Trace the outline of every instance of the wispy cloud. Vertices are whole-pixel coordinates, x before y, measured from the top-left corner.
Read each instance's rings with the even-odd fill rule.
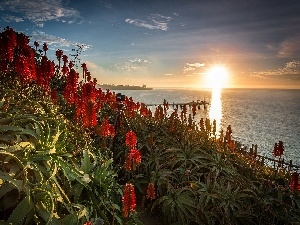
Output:
[[[203,63],[186,63],[185,67],[183,69],[183,73],[186,73],[192,71],[197,71],[195,70],[201,67],[203,67],[206,65]]]
[[[32,31],[31,39],[32,41],[36,41],[40,43],[46,43],[55,50],[58,48],[73,48],[79,45],[80,46],[82,46],[82,50],[84,51],[93,46],[86,44],[84,44],[64,39],[65,38],[62,38],[47,34],[45,32],[39,31],[34,31],[33,33]]]
[[[2,17],[2,19],[6,22],[24,22],[24,19],[23,18],[11,15],[5,15],[5,13]]]
[[[147,21],[138,19],[132,19],[128,18],[124,21],[127,23],[153,30],[156,29],[156,30],[160,30],[167,31],[168,29],[168,24],[172,19],[172,17],[164,16],[157,14],[151,14],[147,17]]]
[[[63,18],[80,18],[80,13],[76,10],[72,8],[68,8],[64,6],[62,0],[50,0],[46,1],[42,0],[17,0],[19,1],[11,0],[1,0],[0,10],[11,11],[11,12],[20,14],[18,18],[25,20],[25,19],[33,22],[37,24],[41,24],[41,22],[52,20],[60,20]],[[16,17],[7,18],[6,16],[6,20],[11,19],[7,22],[15,21]],[[5,19],[5,16],[2,16],[3,21]]]
[[[134,63],[139,63],[137,64],[146,63],[151,63],[149,60],[140,58],[136,58],[134,59],[130,59],[129,62]]]
[[[121,63],[122,64],[115,64],[115,66],[118,70],[119,69],[127,71],[135,71],[145,69],[147,64],[151,64],[151,61],[147,60],[148,59],[138,58],[134,58]]]
[[[112,4],[106,3],[108,2],[100,1],[100,4],[106,8],[110,9],[114,8],[112,6]]]
[[[280,48],[278,52],[278,56],[281,57],[292,57],[298,55],[299,55],[300,51],[300,36],[296,36],[298,37],[294,37],[286,39],[286,40],[281,43]]]
[[[272,70],[256,72],[252,72],[250,76],[253,77],[261,78],[262,79],[266,79],[271,76],[292,76],[290,75],[297,76],[300,80],[300,61],[294,60],[285,64],[283,67],[276,70]]]

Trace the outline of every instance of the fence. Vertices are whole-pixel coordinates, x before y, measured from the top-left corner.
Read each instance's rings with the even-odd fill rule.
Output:
[[[246,147],[242,147],[241,143],[234,141],[234,151],[243,155],[246,157],[251,158],[261,165],[263,166],[267,166],[275,168],[286,168],[288,173],[289,172],[298,172],[300,169],[300,165],[294,165],[292,160],[286,160],[282,157],[281,156],[277,158],[277,157],[272,158],[265,156],[264,156],[257,154],[257,145],[251,145],[253,146],[249,148],[249,152]]]

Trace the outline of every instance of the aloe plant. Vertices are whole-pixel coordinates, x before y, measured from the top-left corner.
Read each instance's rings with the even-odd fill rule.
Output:
[[[88,135],[79,137],[75,135],[76,127],[58,113],[58,108],[45,100],[34,100],[24,96],[12,101],[13,95],[6,94],[1,102],[2,109],[5,105],[5,110],[0,112],[0,148],[1,166],[0,177],[1,181],[0,194],[2,217],[7,223],[18,224],[31,224],[35,223],[52,224],[79,224],[91,218],[101,218],[105,221],[115,221],[115,224],[122,224],[118,197],[112,198],[113,195],[117,196],[123,194],[116,182],[111,159],[107,159],[100,151],[92,147],[92,142]],[[80,154],[82,159],[73,156]]]

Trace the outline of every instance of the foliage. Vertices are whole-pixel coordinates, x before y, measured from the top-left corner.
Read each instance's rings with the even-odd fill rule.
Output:
[[[58,113],[58,108],[51,103],[50,99],[45,99],[38,101],[30,96],[22,96],[14,100],[16,93],[7,91],[1,103],[0,138],[1,176],[1,203],[2,219],[6,219],[8,223],[17,224],[21,223],[25,224],[40,223],[60,224],[81,223],[91,218],[100,218],[105,221],[120,220],[117,215],[111,214],[120,211],[119,201],[111,197],[121,193],[120,187],[115,180],[116,173],[113,171],[111,158],[94,148],[91,139],[75,126]]]

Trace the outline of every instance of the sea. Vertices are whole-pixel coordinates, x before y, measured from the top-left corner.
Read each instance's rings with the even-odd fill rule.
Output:
[[[287,161],[291,160],[294,165],[300,166],[300,89],[239,89],[234,89],[163,89],[141,90],[130,90],[114,91],[133,98],[134,102],[141,102],[149,105],[148,107],[153,111],[158,105],[162,105],[165,99],[170,105],[169,113],[174,111],[172,106],[178,104],[183,104],[195,101],[205,101],[209,103],[206,108],[202,105],[194,118],[195,123],[199,123],[201,118],[209,118],[211,121],[216,118],[217,124],[217,129],[226,131],[227,125],[231,126],[233,139],[239,142],[249,149],[253,144],[258,146],[258,154],[266,157],[273,158],[272,152],[274,148],[275,143],[282,141],[284,145],[284,160]],[[188,107],[188,113],[192,114],[192,112]]]

